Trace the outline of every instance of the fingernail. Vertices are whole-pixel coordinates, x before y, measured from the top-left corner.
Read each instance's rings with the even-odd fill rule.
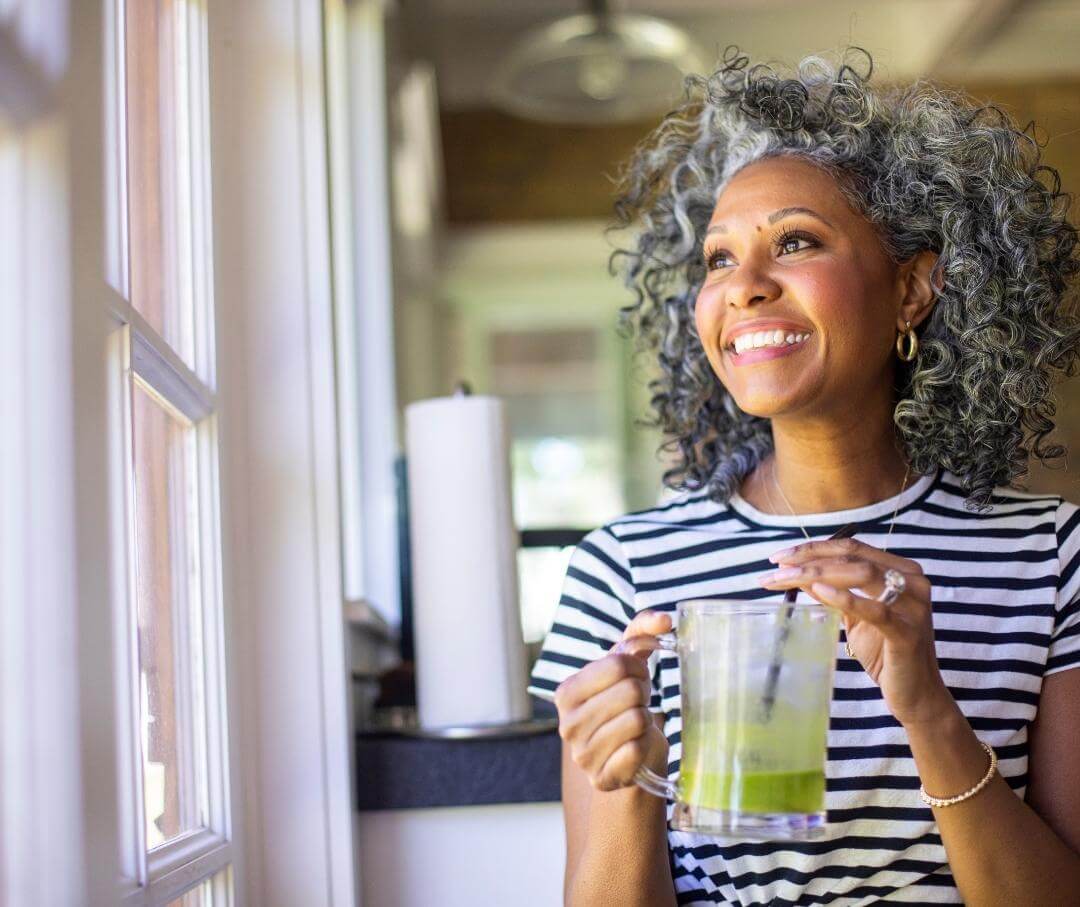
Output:
[[[802,568],[796,567],[788,567],[765,574],[759,580],[759,584],[764,585],[774,583],[787,581],[796,578],[802,574]]]
[[[791,556],[797,550],[796,547],[790,547],[778,551],[769,556],[769,560],[775,563]]]

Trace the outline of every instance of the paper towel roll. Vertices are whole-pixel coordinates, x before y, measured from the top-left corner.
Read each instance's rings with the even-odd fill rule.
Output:
[[[491,396],[459,396],[419,401],[406,407],[406,441],[418,718],[423,729],[527,720],[531,711],[526,691],[525,652],[519,607],[516,558],[519,540],[512,516],[508,437],[502,401]]]

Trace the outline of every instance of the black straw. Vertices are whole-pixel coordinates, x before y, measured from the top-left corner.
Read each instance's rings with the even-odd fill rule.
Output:
[[[769,720],[775,700],[782,662],[783,650],[790,632],[790,624],[798,591],[798,587],[787,590],[784,599],[786,606],[782,611],[781,622],[777,632],[772,658],[769,666],[762,703],[762,708],[765,722]],[[828,538],[832,540],[853,537],[857,529],[857,524],[852,523],[844,526]]]

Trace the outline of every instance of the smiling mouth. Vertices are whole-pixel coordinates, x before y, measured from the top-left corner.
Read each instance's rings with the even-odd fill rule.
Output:
[[[724,349],[732,358],[733,364],[748,364],[789,354],[803,347],[813,332],[797,331],[782,332],[778,330],[773,332],[765,332],[774,336],[764,338],[751,335],[742,335]],[[754,345],[756,339],[758,345]]]

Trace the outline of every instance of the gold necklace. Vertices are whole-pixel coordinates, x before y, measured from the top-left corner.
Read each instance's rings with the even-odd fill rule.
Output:
[[[770,464],[770,476],[772,481],[792,516],[795,520],[805,537],[810,541],[810,536],[794,511],[776,478],[775,458]],[[897,503],[890,521],[885,543],[882,550],[886,552],[900,504],[899,498],[904,492],[910,473],[910,465],[908,465],[898,496]],[[766,485],[765,491],[770,503],[770,507],[775,509],[771,496]]]
[[[794,511],[776,478],[775,459],[770,463],[770,477],[800,529],[809,542],[810,536]],[[905,489],[910,473],[910,464],[909,464],[899,493],[897,503],[890,521],[889,530],[887,534],[885,544],[882,550],[887,552],[889,543],[900,504],[900,499]],[[851,658],[856,658],[850,646],[850,640],[845,639],[845,646],[846,654]],[[765,489],[771,509],[776,510],[766,484]]]
[[[785,502],[807,540],[810,541],[810,536],[797,517],[794,513],[785,496]],[[774,461],[770,465],[770,476],[772,483],[776,485],[778,491],[783,495],[783,493],[775,479],[775,470]],[[768,483],[763,487],[770,505],[771,510],[775,512],[776,508],[768,488]]]

